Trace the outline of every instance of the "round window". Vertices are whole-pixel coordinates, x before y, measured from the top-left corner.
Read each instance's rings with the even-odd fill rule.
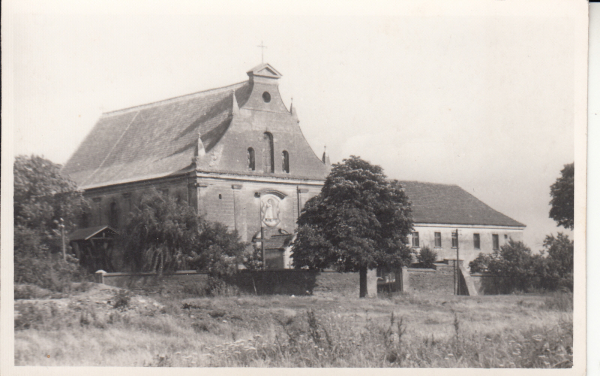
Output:
[[[269,103],[271,99],[271,97],[269,93],[265,91],[262,95],[262,97],[264,101],[264,102]]]

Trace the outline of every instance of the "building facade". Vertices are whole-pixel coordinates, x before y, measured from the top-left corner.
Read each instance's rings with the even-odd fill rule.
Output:
[[[290,261],[285,249],[295,229],[297,218],[306,201],[319,193],[330,168],[327,156],[318,157],[302,135],[295,107],[286,108],[279,94],[278,84],[281,74],[268,64],[262,64],[247,72],[250,80],[229,86],[103,114],[91,132],[63,168],[62,173],[76,182],[94,205],[86,226],[108,225],[117,230],[124,226],[128,214],[151,186],[185,201],[208,220],[221,222],[239,233],[241,240],[261,245],[260,240],[264,234],[267,265],[273,268],[289,267]]]
[[[289,244],[295,231],[297,219],[306,201],[318,194],[331,167],[325,152],[320,159],[311,148],[302,134],[296,109],[292,106],[286,108],[279,94],[278,85],[281,74],[269,64],[262,64],[247,72],[249,80],[232,85],[103,114],[89,134],[63,168],[62,173],[77,183],[94,207],[82,227],[107,225],[118,231],[122,229],[144,192],[153,187],[186,202],[208,220],[221,222],[239,233],[241,240],[262,248],[264,243],[266,265],[271,268],[289,268],[291,264]],[[510,239],[521,240],[524,225],[492,209],[457,186],[406,181],[401,182],[413,206],[414,231],[409,240],[416,253],[425,245],[437,252],[439,260],[456,259],[456,243],[459,250],[459,258],[468,263],[480,252],[490,253]],[[452,239],[452,231],[458,230],[458,243]]]
[[[462,260],[465,265],[477,257],[480,252],[489,254],[506,244],[509,240],[522,241],[525,225],[493,209],[472,195],[456,185],[439,184],[409,181],[400,181],[412,204],[414,227],[412,234],[408,237],[408,242],[415,252],[419,252],[422,247],[428,247],[437,253],[439,261],[457,259]],[[455,235],[458,229],[458,237]]]

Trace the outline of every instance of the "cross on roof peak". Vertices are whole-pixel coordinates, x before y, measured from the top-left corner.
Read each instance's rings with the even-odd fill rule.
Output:
[[[268,48],[267,47],[266,45],[265,47],[263,41],[261,41],[261,45],[257,46],[257,47],[261,48],[261,63],[264,63],[264,49]]]

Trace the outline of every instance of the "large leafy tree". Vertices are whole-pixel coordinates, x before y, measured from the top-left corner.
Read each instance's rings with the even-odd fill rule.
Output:
[[[217,276],[228,274],[234,271],[246,244],[239,241],[238,233],[228,231],[225,225],[206,221],[197,215],[187,203],[179,202],[176,198],[152,189],[142,197],[139,205],[131,215],[125,230],[123,239],[125,251],[125,262],[135,271],[156,271],[160,274],[181,269],[193,268],[201,271],[205,271]]]
[[[343,272],[360,272],[360,297],[367,296],[367,270],[379,266],[389,266],[396,267],[410,263],[412,251],[405,245],[406,237],[412,229],[412,217],[409,201],[398,181],[387,179],[381,167],[373,165],[354,155],[340,163],[334,165],[324,184],[321,193],[307,202],[298,220],[298,233],[292,252],[294,267],[299,268],[307,267],[319,270],[332,267]]]
[[[60,174],[61,166],[39,156],[17,156],[14,163],[14,220],[15,282],[34,283],[46,288],[63,289],[70,274],[78,273],[76,260],[68,256],[66,261],[56,255],[62,248],[60,225],[64,224],[66,234],[75,229],[82,216],[89,210],[89,205],[77,189],[76,184]]]
[[[573,230],[574,226],[574,163],[565,165],[561,171],[561,175],[550,188],[551,198],[551,209],[549,213],[550,218],[557,222],[557,225]]]

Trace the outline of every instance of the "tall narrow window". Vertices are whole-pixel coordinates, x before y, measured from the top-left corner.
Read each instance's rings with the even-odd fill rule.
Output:
[[[498,234],[492,234],[493,244],[493,250],[498,250],[499,248],[499,238]]]
[[[283,172],[288,173],[290,172],[289,163],[289,154],[288,152],[284,150],[282,153],[282,168]]]
[[[117,203],[113,201],[110,205],[109,221],[109,225],[114,228],[118,228],[119,222],[118,212]]]
[[[458,246],[458,240],[457,233],[453,231],[452,234],[452,248],[457,248]]]
[[[419,233],[417,232],[413,232],[412,235],[412,246],[418,248],[419,246]]]
[[[441,232],[436,232],[434,233],[435,241],[435,246],[436,248],[440,248],[442,247]]]
[[[84,210],[81,215],[80,226],[80,228],[85,228],[90,227],[90,217],[91,217],[90,213],[86,210]]]
[[[264,138],[266,145],[265,144],[264,161],[264,172],[274,173],[274,148],[273,135],[268,132],[264,132]]]
[[[253,148],[251,147],[247,149],[247,165],[249,170],[254,171],[255,171],[255,152]]]
[[[476,233],[477,234],[473,234],[474,249],[480,249],[480,235]]]

